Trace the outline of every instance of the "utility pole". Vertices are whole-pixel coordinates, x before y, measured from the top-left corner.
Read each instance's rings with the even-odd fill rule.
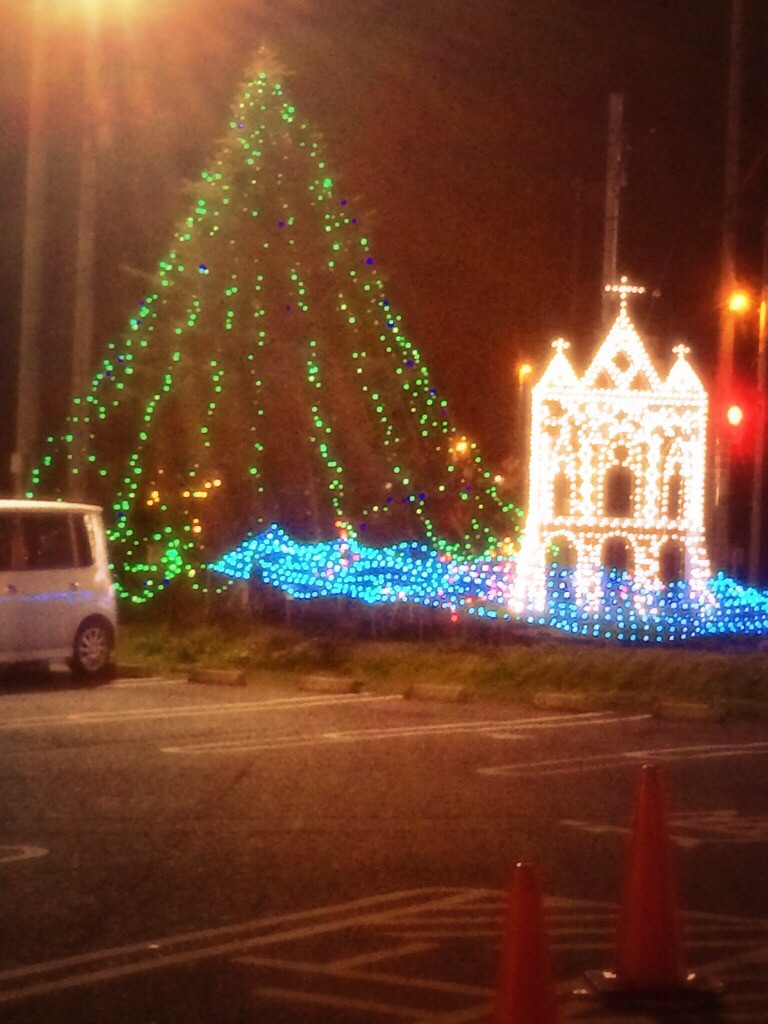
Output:
[[[40,378],[40,325],[45,215],[46,140],[44,135],[48,36],[44,25],[41,0],[36,0],[32,14],[32,23],[26,180],[25,185],[20,329],[18,359],[15,448],[11,459],[11,471],[14,495],[23,496],[26,482],[39,432]]]
[[[756,385],[757,395],[756,426],[754,446],[753,482],[751,502],[749,568],[749,580],[754,585],[758,585],[760,574],[760,564],[762,521],[762,500],[765,448],[766,422],[766,336],[768,329],[768,216],[764,224],[761,293],[759,311]]]
[[[604,289],[617,282],[618,240],[621,190],[624,184],[623,145],[623,93],[611,93],[609,103],[608,144],[607,151],[605,212],[603,258],[603,296],[602,315],[605,328],[609,328],[614,318],[613,295]]]
[[[83,31],[84,60],[83,77],[83,115],[76,248],[71,379],[72,398],[82,398],[88,382],[91,362],[94,316],[94,292],[93,285],[94,269],[97,169],[99,83],[98,62],[97,15],[95,9],[89,8]],[[85,437],[76,445],[77,473],[70,476],[69,495],[73,499],[86,497],[83,478]]]
[[[735,327],[734,318],[727,301],[736,284],[736,260],[738,229],[740,179],[741,109],[743,86],[743,46],[744,0],[731,0],[731,13],[726,118],[723,219],[722,224],[721,279],[720,309],[721,313],[715,403],[715,475],[714,484],[713,551],[715,562],[721,567],[728,567],[729,555],[730,450],[723,434],[722,416],[732,394]]]
[[[743,86],[743,44],[744,0],[731,0],[731,18],[726,119],[723,220],[722,225],[721,282],[721,328],[718,367],[718,381],[721,401],[728,402],[732,385],[734,349],[734,319],[728,308],[727,299],[734,290],[737,282],[736,263],[739,211],[741,128],[741,109]]]

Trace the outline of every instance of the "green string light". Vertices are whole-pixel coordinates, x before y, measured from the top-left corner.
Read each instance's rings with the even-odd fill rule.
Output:
[[[340,522],[372,532],[381,530],[423,537],[447,554],[494,549],[498,535],[517,532],[518,508],[502,501],[478,454],[460,463],[450,445],[457,434],[418,349],[409,339],[374,260],[369,240],[345,200],[340,200],[317,141],[264,71],[253,76],[235,105],[221,152],[200,178],[198,192],[168,254],[157,265],[156,286],[129,320],[126,338],[111,342],[86,394],[77,397],[61,435],[50,438],[31,476],[31,495],[65,495],[74,476],[82,477],[90,498],[112,508],[109,534],[120,595],[136,603],[146,602],[181,577],[196,591],[208,587],[202,568],[228,546],[270,521],[276,509],[291,513],[290,495],[299,492],[302,481],[279,476],[290,446],[300,451],[326,532]],[[305,388],[302,411],[294,398],[298,386]],[[84,460],[77,448],[86,439]]]

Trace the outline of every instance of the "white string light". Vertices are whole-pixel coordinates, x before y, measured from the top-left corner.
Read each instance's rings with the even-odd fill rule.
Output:
[[[544,610],[550,563],[573,567],[576,602],[593,609],[600,602],[604,569],[626,570],[643,591],[654,592],[673,580],[685,579],[694,595],[706,600],[710,568],[706,550],[704,524],[704,491],[706,448],[707,394],[687,359],[689,348],[679,344],[672,350],[676,359],[665,381],[659,376],[629,316],[626,297],[645,291],[622,280],[606,289],[620,297],[619,315],[581,380],[565,354],[569,343],[560,338],[552,344],[556,352],[532,392],[529,509],[518,559],[511,607]]]

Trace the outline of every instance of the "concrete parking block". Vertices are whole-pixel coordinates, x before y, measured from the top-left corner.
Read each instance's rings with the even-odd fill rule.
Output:
[[[213,669],[197,669],[189,673],[188,681],[191,683],[222,686],[245,686],[247,682],[246,672],[239,670]]]
[[[350,694],[359,693],[363,687],[362,681],[350,677],[315,675],[303,677],[300,683],[300,689],[307,692],[326,694]]]
[[[597,694],[589,693],[550,691],[540,691],[534,694],[533,703],[535,707],[544,709],[569,712],[589,711],[598,710],[605,705],[605,698]]]
[[[656,717],[672,721],[721,722],[728,716],[728,710],[722,705],[714,704],[677,702],[661,702],[654,711]]]

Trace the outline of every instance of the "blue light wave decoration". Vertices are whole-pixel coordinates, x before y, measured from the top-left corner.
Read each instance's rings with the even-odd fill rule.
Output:
[[[418,542],[405,542],[382,548],[366,546],[353,537],[314,543],[297,542],[278,526],[274,526],[249,539],[208,567],[233,579],[245,580],[256,577],[297,599],[344,596],[370,604],[406,602],[435,607],[461,608],[476,599],[495,600],[501,609],[508,570],[508,561],[483,558],[472,561],[459,561]]]
[[[636,643],[660,643],[716,635],[752,635],[768,633],[768,592],[746,586],[720,573],[711,579],[704,594],[695,594],[685,581],[651,590],[639,587],[627,573],[605,572],[598,579],[599,601],[584,606],[574,600],[573,570],[551,566],[547,581],[547,608],[541,613],[515,615],[508,610],[515,563],[504,557],[457,561],[425,544],[410,542],[379,548],[361,544],[356,537],[344,535],[326,542],[306,543],[295,540],[275,524],[257,536],[251,537],[207,568],[236,580],[258,579],[297,600],[344,597],[374,605],[401,602],[465,612],[479,617],[511,620],[549,627],[574,635]]]

